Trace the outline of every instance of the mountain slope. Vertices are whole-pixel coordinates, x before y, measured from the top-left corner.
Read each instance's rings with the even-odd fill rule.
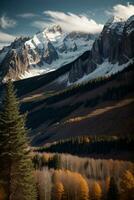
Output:
[[[47,142],[58,140],[62,138],[67,138],[71,136],[90,134],[93,135],[100,135],[98,134],[107,135],[107,134],[114,135],[120,135],[133,134],[134,128],[133,114],[134,112],[133,107],[134,109],[134,87],[133,83],[134,69],[134,64],[123,70],[123,71],[104,79],[97,79],[94,81],[89,81],[88,83],[82,84],[78,86],[72,86],[67,89],[61,88],[61,84],[53,83],[53,81],[49,82],[45,84],[38,78],[40,84],[38,85],[36,81],[37,77],[31,78],[16,82],[16,86],[21,103],[22,104],[21,109],[23,112],[28,111],[28,117],[27,126],[31,129],[30,134],[31,139],[33,145],[39,145],[43,144]],[[48,76],[48,74],[42,76]]]
[[[27,125],[30,130],[30,137],[33,145],[41,145],[47,142],[58,140],[62,138],[67,138],[71,136],[90,134],[93,135],[105,134],[116,135],[120,135],[133,134],[134,128],[133,114],[134,112],[134,87],[133,83],[134,71],[134,65],[130,66],[118,73],[109,77],[88,82],[84,84],[71,86],[66,89],[66,84],[57,81],[59,76],[60,78],[70,70],[71,65],[70,64],[66,66],[66,72],[64,67],[55,71],[44,75],[23,80],[15,82],[15,86],[22,105],[20,109],[24,112],[28,111],[28,116]],[[4,85],[0,85],[0,97],[3,93]],[[53,77],[57,77],[54,81]],[[84,54],[83,58],[85,58]]]
[[[43,89],[43,91],[39,89],[34,91],[31,95],[24,95],[21,100],[22,104],[22,110],[28,110],[29,113],[28,118],[28,122],[27,124],[29,128],[32,128],[30,133],[33,145],[40,145],[48,142],[79,135],[108,135],[122,135],[133,134],[134,128],[133,114],[134,112],[134,98],[133,77],[134,75],[133,66],[131,66],[131,70],[127,69],[119,74],[115,75],[110,79],[105,80],[104,82],[100,80],[95,87],[94,82],[91,87],[91,83],[84,85],[79,88],[70,89],[70,91],[63,93],[56,93],[55,96],[50,88],[50,91],[47,87]]]

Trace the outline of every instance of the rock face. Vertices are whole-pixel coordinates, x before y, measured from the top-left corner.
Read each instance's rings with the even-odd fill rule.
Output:
[[[134,16],[132,16],[125,22],[115,17],[110,21],[108,21],[104,27],[102,32],[99,37],[95,42],[92,49],[92,58],[97,64],[101,64],[102,63],[104,59],[108,59],[109,62],[113,64],[114,64],[117,62],[119,62],[119,64],[122,64],[126,62],[134,56],[133,48],[134,40]],[[127,30],[131,30],[130,32]]]
[[[72,62],[86,51],[90,49],[94,41],[95,36],[91,36],[90,34],[86,34],[74,32],[70,33],[63,32],[59,25],[55,25],[48,28],[43,31],[38,33],[31,38],[20,38],[15,40],[10,46],[3,48],[0,52],[0,81],[6,81],[9,77],[14,80],[16,80],[33,76],[38,75],[42,73],[46,73],[52,70],[54,70],[64,65]]]
[[[72,83],[78,80],[84,76],[94,71],[98,66],[103,64],[106,60],[111,64],[115,64],[118,63],[118,65],[121,65],[128,62],[129,60],[134,58],[134,16],[132,16],[126,21],[124,21],[116,17],[113,18],[106,23],[101,33],[98,38],[97,38],[93,44],[91,51],[87,60],[85,60],[85,65],[81,64],[81,70],[79,64],[76,63],[72,68],[69,75],[69,82]]]
[[[82,71],[83,67],[83,64],[81,60],[82,59],[79,59],[73,64],[71,72],[69,75],[69,78],[70,82],[74,82],[83,77],[84,73],[83,69]]]
[[[48,42],[46,49],[45,51],[44,49],[43,59],[46,63],[51,64],[51,63],[59,58],[58,54],[56,50],[52,44],[50,43],[52,42]]]
[[[1,63],[0,64],[1,78],[1,80],[3,76],[5,78],[2,80],[6,81],[9,78],[14,80],[18,80],[19,78],[20,73],[23,74],[24,74],[25,71],[28,70],[29,66],[28,57],[28,49],[25,47],[24,42],[28,39],[26,38],[20,38],[17,40],[15,40],[15,42],[11,44],[9,48],[5,48],[4,51],[5,51],[5,56]],[[7,51],[9,52],[6,53],[6,51]]]

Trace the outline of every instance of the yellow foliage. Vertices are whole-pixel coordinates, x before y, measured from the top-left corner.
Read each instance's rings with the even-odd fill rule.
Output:
[[[76,172],[72,172],[68,170],[56,170],[54,173],[54,184],[55,184],[54,188],[60,188],[61,186],[60,185],[56,186],[57,182],[59,185],[59,181],[63,186],[64,190],[64,194],[63,199],[67,199],[80,200],[88,200],[89,192],[88,185],[86,181],[82,175]],[[57,197],[54,199],[55,200]]]
[[[122,176],[120,184],[121,190],[121,196],[122,198],[120,199],[124,200],[127,200],[134,199],[134,175],[128,170],[124,172]]]
[[[102,190],[99,184],[97,183],[99,182],[94,182],[93,186],[92,197],[93,200],[100,200],[102,196]]]
[[[61,200],[63,196],[64,191],[64,187],[62,183],[60,182],[58,182],[54,184],[53,192],[54,198],[54,200]]]
[[[80,175],[80,180],[79,178],[80,182],[80,200],[88,200],[89,198],[89,190],[88,185],[85,179]]]
[[[106,182],[106,192],[108,192],[110,183],[110,179],[109,175],[106,179],[105,184]]]

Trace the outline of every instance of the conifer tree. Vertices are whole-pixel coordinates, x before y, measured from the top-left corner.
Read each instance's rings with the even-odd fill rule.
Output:
[[[117,200],[119,199],[119,193],[117,185],[113,176],[112,178],[111,176],[110,181],[109,187],[107,195],[107,200],[114,200],[112,199]]]
[[[5,97],[4,96],[3,104],[0,115],[0,184],[4,189],[7,195],[7,199],[10,200],[35,200],[36,198],[36,192],[33,175],[33,170],[32,163],[29,152],[29,147],[27,141],[27,131],[25,127],[25,119],[24,115],[21,115],[19,111],[19,104],[17,99],[16,96],[13,85],[11,81],[10,80],[6,86]]]

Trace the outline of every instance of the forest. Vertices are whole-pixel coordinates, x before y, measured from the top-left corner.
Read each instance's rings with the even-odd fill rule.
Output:
[[[111,160],[100,159],[96,159],[84,158],[67,154],[59,154],[42,153],[33,155],[34,168],[36,169],[35,174],[37,187],[38,189],[39,199],[44,200],[50,199],[61,200],[74,200],[72,199],[79,200],[99,200],[104,199],[108,200],[119,199],[132,199],[134,194],[133,188],[132,184],[134,183],[133,168],[133,163],[128,161]]]

